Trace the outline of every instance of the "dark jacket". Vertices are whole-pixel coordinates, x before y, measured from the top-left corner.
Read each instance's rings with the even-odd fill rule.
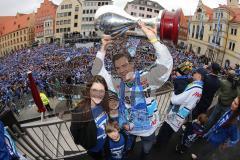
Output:
[[[174,86],[174,91],[175,95],[181,94],[185,89],[190,82],[191,84],[191,80],[190,76],[185,75],[183,76],[178,76],[173,80]]]
[[[97,128],[93,117],[90,108],[86,109],[88,107],[77,107],[72,114],[72,120],[70,128],[71,133],[74,139],[75,144],[78,144],[85,148],[87,150],[88,150],[96,145],[97,139]]]
[[[210,75],[206,75],[204,81],[202,95],[200,100],[193,111],[193,117],[194,119],[197,118],[198,115],[202,113],[205,113],[210,106],[212,102],[215,95],[215,94],[220,87],[220,82],[219,78],[215,75],[209,74]]]

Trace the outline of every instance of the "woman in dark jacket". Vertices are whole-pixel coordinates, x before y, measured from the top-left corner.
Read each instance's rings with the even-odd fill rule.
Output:
[[[192,158],[194,159],[203,160],[207,160],[208,158],[213,159],[209,156],[219,147],[223,149],[228,147],[232,147],[236,145],[238,143],[239,139],[239,130],[237,124],[237,119],[240,114],[240,96],[238,96],[238,97],[234,99],[230,107],[231,109],[224,114],[219,120],[210,130],[205,136],[206,140],[204,145],[201,145],[205,147],[200,148],[200,149],[197,155],[193,154],[192,153]]]
[[[109,117],[107,115],[109,107],[108,104],[108,88],[106,83],[103,77],[96,75],[87,85],[84,93],[83,98],[76,108],[72,114],[72,120],[70,130],[73,136],[75,143],[81,145],[87,150],[89,155],[95,160],[99,160],[103,159],[103,148],[106,138],[104,123],[105,125]]]

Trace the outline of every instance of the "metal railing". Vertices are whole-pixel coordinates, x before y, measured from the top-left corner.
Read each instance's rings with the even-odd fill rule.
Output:
[[[52,159],[50,160],[60,159],[64,159],[79,156],[86,154],[86,150],[79,145],[75,144],[72,136],[70,131],[70,127],[71,121],[69,120],[61,120],[56,117],[50,118],[42,122],[34,122],[26,124],[21,124],[21,130],[15,126],[13,131],[9,129],[10,134],[16,142],[17,147],[20,152],[25,154],[29,159],[41,159],[45,160]],[[160,115],[160,120],[163,121],[170,102],[170,98],[173,88],[172,83],[166,83],[161,89],[156,92],[156,98]]]

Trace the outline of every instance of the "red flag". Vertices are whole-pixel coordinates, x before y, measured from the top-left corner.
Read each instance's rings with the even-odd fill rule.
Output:
[[[46,110],[40,97],[40,95],[36,85],[33,77],[31,72],[26,73],[28,74],[29,83],[33,99],[34,99],[34,101],[38,108],[38,112],[45,112]]]

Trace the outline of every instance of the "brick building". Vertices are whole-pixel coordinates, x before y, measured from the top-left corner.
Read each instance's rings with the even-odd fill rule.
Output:
[[[44,0],[40,5],[40,6],[37,10],[35,17],[35,41],[39,41],[41,43],[49,43],[53,41],[55,30],[55,23],[56,11],[58,6],[51,1],[49,0]]]

